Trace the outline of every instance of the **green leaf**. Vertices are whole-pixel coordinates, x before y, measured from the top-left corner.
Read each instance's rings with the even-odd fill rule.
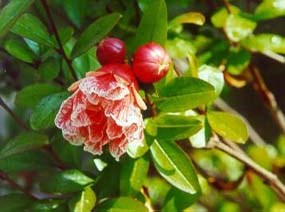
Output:
[[[215,92],[216,96],[219,96],[223,89],[224,83],[224,78],[223,74],[218,68],[211,66],[206,65],[202,65],[199,69],[198,74],[199,78],[204,80],[209,83],[215,88]]]
[[[241,41],[241,44],[252,51],[257,51],[262,52],[271,51],[277,53],[285,54],[285,38],[281,36],[274,34],[259,34],[257,35],[253,35]]]
[[[64,200],[52,199],[46,199],[44,200],[38,200],[33,204],[29,207],[27,211],[38,212],[65,212],[67,211],[67,207]]]
[[[238,42],[243,39],[247,37],[252,34],[257,24],[253,21],[249,19],[242,17],[238,15],[230,14],[226,20],[225,31],[228,37],[231,41]]]
[[[229,15],[229,14],[226,8],[223,8],[221,9],[214,13],[215,14],[211,17],[211,21],[214,26],[218,28],[224,27],[226,24],[227,19]],[[232,14],[238,14],[240,10],[236,7],[232,5],[230,5],[230,9]]]
[[[137,158],[143,156],[149,149],[149,147],[146,141],[146,135],[142,143],[132,142],[128,144],[127,154],[131,157],[133,158]]]
[[[173,187],[167,195],[163,207],[162,211],[165,212],[170,211],[175,212],[184,211],[188,208],[194,203],[195,203],[200,195],[199,193],[191,194],[184,192]]]
[[[186,58],[191,52],[191,54],[195,54],[196,52],[196,50],[194,46],[193,47],[193,43],[187,40],[182,39],[177,37],[176,37],[172,40],[167,40],[165,48],[166,48],[168,53],[169,53],[172,58]]]
[[[145,157],[141,157],[135,160],[131,159],[127,159],[123,164],[121,168],[120,175],[120,195],[125,196],[129,196],[134,194],[137,192],[139,192],[142,186],[147,175],[147,174],[149,167],[149,162],[147,158]]]
[[[91,48],[98,42],[106,36],[114,27],[118,22],[122,16],[118,13],[113,13],[108,15],[101,17],[88,26],[80,36],[73,49],[71,54],[73,58],[77,57],[89,50]]]
[[[14,39],[9,39],[11,40],[7,40],[4,44],[4,47],[7,52],[14,57],[18,59],[28,63],[32,63],[36,60],[36,56],[32,50],[22,41]]]
[[[19,35],[23,37],[29,38],[29,39],[41,44],[45,45],[49,47],[54,47],[54,44],[50,37],[48,32],[46,28],[43,24],[37,17],[27,13],[21,16],[11,30],[14,33]]]
[[[205,22],[205,16],[202,14],[198,12],[187,12],[189,13],[185,13],[174,18],[169,24],[169,28],[172,28],[176,26],[181,24],[190,23],[202,26]]]
[[[36,83],[38,84],[33,84],[25,87],[20,91],[17,93],[15,102],[18,106],[25,107],[33,107],[37,105],[43,97],[61,91],[61,88],[58,86],[46,83]]]
[[[62,103],[69,95],[67,92],[61,92],[63,93],[58,93],[50,95],[42,99],[35,109],[31,117],[30,122],[32,129],[37,130],[41,130],[49,128],[54,127],[54,120],[59,109]]]
[[[60,71],[60,61],[55,58],[49,58],[39,66],[39,71],[42,78],[46,80],[51,80],[57,77]]]
[[[85,212],[92,211],[93,207],[94,208],[96,201],[96,196],[94,192],[90,186],[87,186],[78,196],[73,199],[72,200],[69,207],[70,209],[70,211],[77,212]]]
[[[178,77],[180,78],[175,78],[168,83],[161,89],[160,93],[160,97],[155,99],[156,104],[159,110],[169,112],[185,111],[196,107],[201,106],[210,102],[215,98],[215,91],[213,86],[202,80],[190,77]]]
[[[75,25],[79,28],[87,11],[87,1],[85,0],[78,1],[70,0],[66,0],[61,3],[63,3],[63,7],[69,18]]]
[[[105,201],[98,205],[98,208],[96,208],[96,211],[101,212],[111,211],[114,212],[124,212],[131,211],[148,212],[148,209],[145,207],[143,203],[137,200],[133,199],[129,197],[121,197],[114,199],[110,199]]]
[[[83,173],[78,170],[74,169],[75,170],[66,170],[59,173],[55,175],[48,177],[50,178],[41,183],[41,187],[44,191],[52,193],[68,193],[72,192],[81,191],[87,186],[95,182],[94,181],[94,180],[87,176]]]
[[[156,42],[163,46],[164,46],[165,43],[167,39],[167,8],[164,0],[156,0],[151,3],[144,11],[143,15],[136,33],[135,41],[135,45],[132,51],[134,51],[137,47],[146,43],[152,41]]]
[[[200,188],[197,177],[192,164],[190,160],[180,147],[176,143],[168,141],[159,140],[155,140],[151,147],[151,152],[155,167],[162,177],[163,177],[171,184],[177,188],[187,193],[193,194],[200,193]]]
[[[51,167],[52,163],[50,159],[47,155],[40,151],[28,151],[26,152],[19,153],[17,154],[11,155],[0,160],[0,168],[2,171],[9,172],[27,171],[40,170],[44,170],[50,167]]]
[[[51,138],[51,145],[53,150],[59,158],[63,162],[71,167],[80,167],[81,157],[82,151],[82,147],[78,146],[70,145],[70,143],[66,141],[63,137],[61,132],[60,132],[56,134]]]
[[[7,194],[9,195],[0,196],[1,211],[4,212],[10,212],[25,211],[25,210],[33,201],[32,199],[23,194]]]
[[[234,75],[238,75],[242,73],[247,67],[249,64],[251,59],[251,55],[248,51],[241,49],[230,49],[230,51],[227,60],[227,71],[232,74]]]
[[[162,114],[147,122],[146,131],[151,135],[157,138],[157,139],[174,140],[179,140],[187,138],[196,133],[202,128],[202,124],[197,118],[189,116],[181,115]]]
[[[16,154],[33,149],[35,149],[43,146],[48,144],[48,138],[46,135],[40,134],[33,132],[24,132],[7,142],[7,143],[0,151],[0,159],[2,159],[10,156]]]
[[[12,1],[11,1],[1,10],[0,15],[0,37],[5,35],[6,32],[10,29],[20,16],[34,1],[35,0],[14,0]]]
[[[225,138],[233,141],[239,143],[244,143],[248,140],[248,135],[247,128],[244,122],[238,117],[232,114],[224,112],[208,112],[207,117],[208,120],[211,127],[216,133]]]
[[[258,5],[255,11],[255,17],[260,20],[264,20],[274,18],[281,16],[285,16],[285,2],[282,0],[265,0],[260,4]]]

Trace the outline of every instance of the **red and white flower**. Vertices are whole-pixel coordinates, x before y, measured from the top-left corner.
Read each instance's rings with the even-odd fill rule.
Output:
[[[94,154],[102,154],[103,146],[108,144],[110,153],[117,159],[126,152],[129,143],[133,142],[142,143],[143,137],[143,121],[141,109],[146,109],[145,104],[137,92],[138,85],[128,64],[111,64],[104,66],[95,72],[88,72],[85,78],[73,84],[70,88],[74,93],[67,99],[63,102],[55,120],[56,126],[62,130],[64,138],[74,145],[84,145],[84,149]]]

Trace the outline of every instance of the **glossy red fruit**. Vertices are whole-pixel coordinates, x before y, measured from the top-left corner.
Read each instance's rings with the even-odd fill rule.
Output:
[[[151,42],[139,47],[135,53],[133,59],[133,69],[134,73],[138,80],[144,83],[151,83],[156,82],[162,79],[167,73],[169,69],[170,63],[171,62],[170,57],[163,47],[162,48],[159,44],[152,42]]]
[[[117,38],[106,38],[99,43],[96,53],[98,59],[101,65],[112,64],[120,64],[124,63],[125,56],[126,54],[126,50],[125,43],[121,40]]]

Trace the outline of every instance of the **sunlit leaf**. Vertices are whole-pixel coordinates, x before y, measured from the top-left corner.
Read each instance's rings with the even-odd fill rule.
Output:
[[[190,23],[198,25],[203,25],[205,21],[205,19],[204,15],[198,12],[187,12],[189,13],[185,13],[174,18],[169,24],[169,28],[171,28],[175,26],[176,25]]]
[[[215,98],[215,94],[214,87],[206,82],[202,80],[194,78],[188,77],[178,77],[180,78],[175,78],[165,85],[160,92],[160,97],[155,100],[157,106],[161,111],[174,112],[181,111],[185,111],[208,103]]]
[[[255,11],[255,15],[259,20],[275,18],[281,16],[285,16],[285,1],[281,0],[263,0],[263,2],[258,5]]]
[[[200,192],[200,188],[197,177],[192,164],[190,160],[179,146],[173,142],[160,140],[162,141],[155,140],[151,147],[151,152],[154,163],[157,170],[160,174],[163,177],[171,184],[177,188],[187,193],[194,194]]]
[[[96,195],[90,186],[87,186],[80,194],[73,199],[69,205],[70,205],[70,211],[77,212],[93,211],[91,210],[94,208],[96,201]]]
[[[133,199],[129,197],[118,197],[120,198],[110,199],[105,201],[98,205],[98,206],[96,209],[96,211],[101,212],[112,211],[117,212],[122,211],[120,212],[127,211],[131,211],[148,212],[148,210],[144,205],[143,203],[137,200]]]
[[[229,113],[223,112],[208,112],[207,117],[208,120],[211,127],[216,133],[225,138],[233,141],[239,143],[244,143],[248,140],[248,135],[247,128],[245,124],[240,118],[235,115]]]
[[[211,18],[211,21],[214,26],[220,28],[225,26],[226,24],[227,19],[229,15],[229,14],[226,8],[223,8],[219,10],[215,13],[214,14]],[[238,14],[240,10],[236,7],[232,5],[230,5],[231,14]]]

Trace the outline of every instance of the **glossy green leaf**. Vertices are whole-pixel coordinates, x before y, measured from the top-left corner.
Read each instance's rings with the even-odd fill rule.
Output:
[[[260,4],[258,6],[255,11],[255,17],[259,19],[260,20],[275,18],[281,16],[285,16],[285,1],[281,0],[262,0],[264,1]]]
[[[235,115],[229,113],[223,112],[210,112],[207,114],[207,118],[211,127],[216,133],[225,138],[233,141],[239,143],[244,143],[248,140],[248,135],[247,128],[245,124],[240,118]]]
[[[151,147],[151,152],[153,161],[156,168],[160,175],[165,178],[168,182],[177,188],[187,193],[194,194],[200,192],[200,188],[198,180],[191,161],[183,151],[176,143],[169,141],[163,141],[155,140]]]
[[[134,51],[137,47],[146,43],[152,41],[156,42],[163,46],[164,45],[167,38],[167,8],[164,0],[157,0],[152,2],[144,11],[143,15],[136,33],[135,44],[134,48],[132,50]]]
[[[36,107],[30,119],[30,124],[33,130],[40,130],[50,128],[54,126],[54,120],[57,113],[62,103],[69,95],[67,92],[61,92],[63,93],[58,93],[50,95],[42,99],[38,105]]]
[[[149,162],[147,158],[145,157],[141,157],[135,160],[131,159],[125,160],[121,168],[120,175],[120,194],[123,196],[128,196],[132,195],[136,192],[139,192],[142,186],[147,175],[148,170],[149,166]]]
[[[98,42],[106,36],[114,27],[118,22],[122,16],[118,13],[113,13],[108,15],[101,17],[88,26],[80,36],[73,49],[71,54],[73,58],[80,56],[82,54],[87,51],[91,48]]]
[[[285,54],[285,37],[279,36],[281,35],[271,34],[259,34],[257,35],[253,35],[243,40],[242,40],[241,44],[252,51],[257,51],[262,52],[271,51],[277,53]]]
[[[49,58],[39,66],[39,71],[42,78],[46,80],[51,80],[57,77],[60,71],[60,61],[55,58]]]
[[[88,8],[87,7],[87,1],[85,0],[75,1],[77,0],[66,0],[62,2],[63,6],[64,9],[70,20],[79,28],[82,22]]]
[[[24,211],[32,204],[34,200],[33,200],[25,195],[23,194],[10,194],[1,196],[0,197],[1,211],[4,212],[11,212]]]
[[[0,12],[0,37],[2,36],[10,29],[20,16],[34,1],[35,0],[12,0],[14,1],[10,1]]]
[[[156,104],[159,110],[169,112],[185,111],[196,107],[201,106],[210,102],[215,98],[215,91],[213,86],[202,80],[190,77],[178,77],[180,78],[175,78],[168,83],[161,89],[159,98],[155,99]]]
[[[33,132],[24,132],[14,138],[10,140],[1,148],[0,153],[0,159],[2,159],[18,153],[41,147],[48,144],[48,138],[46,135],[40,134]]]
[[[238,15],[230,14],[226,20],[225,31],[228,37],[231,41],[238,42],[243,39],[247,37],[252,34],[257,24],[253,21],[249,19],[242,17]]]
[[[174,18],[169,24],[169,28],[175,27],[176,25],[189,23],[199,25],[201,26],[202,25],[205,23],[205,16],[202,14],[198,12],[187,12],[189,13],[185,13]]]
[[[78,170],[73,169],[75,170],[66,170],[59,173],[55,175],[48,177],[50,178],[41,183],[41,187],[44,191],[52,193],[68,193],[72,192],[81,191],[87,186],[95,182],[94,181],[94,180],[87,176],[83,173]]]
[[[61,27],[63,28],[59,28],[58,31],[59,36],[61,41],[63,45],[71,39],[74,32],[73,28],[69,27]],[[58,44],[56,40],[54,34],[52,37],[54,43],[58,46]]]
[[[42,200],[38,200],[31,205],[32,206],[28,208],[27,211],[38,212],[36,211],[43,212],[49,211],[54,212],[63,212],[67,211],[67,207],[64,200],[56,199],[46,199]]]
[[[218,68],[211,66],[205,65],[201,65],[203,66],[199,67],[198,74],[199,78],[203,80],[204,80],[210,84],[215,88],[215,92],[216,96],[220,96],[218,95],[222,92],[224,84],[224,78],[223,74]]]
[[[46,28],[40,20],[35,16],[28,13],[26,13],[21,16],[11,30],[14,33],[19,35],[23,37],[29,38],[29,39],[41,44],[45,45],[49,47],[53,47],[54,45],[53,41],[52,41]]]
[[[248,51],[241,49],[231,49],[228,56],[227,61],[227,71],[230,73],[234,75],[238,75],[240,74],[246,69],[249,64],[251,59],[251,55]]]
[[[27,152],[23,152],[11,155],[2,159],[0,159],[0,168],[2,171],[9,172],[27,171],[40,170],[44,170],[52,166],[52,162],[48,156],[42,152],[40,151],[25,151]]]
[[[172,188],[168,193],[165,200],[163,207],[162,212],[166,212],[170,211],[175,212],[184,211],[196,201],[200,195],[199,193],[191,194],[184,192],[175,188]]]
[[[147,122],[146,131],[151,135],[157,138],[158,139],[175,140],[179,140],[187,138],[196,133],[202,128],[202,123],[195,117],[180,115],[162,114]]]
[[[149,147],[146,141],[146,135],[145,138],[142,142],[143,143],[132,142],[128,144],[127,154],[131,157],[133,158],[137,158],[143,156],[149,149]]]
[[[96,196],[94,192],[90,186],[87,186],[80,194],[73,199],[69,205],[70,211],[77,212],[85,212],[92,211],[93,207],[94,208],[96,201]]]
[[[15,102],[18,106],[25,107],[33,107],[37,105],[43,97],[44,97],[51,94],[59,92],[61,89],[60,87],[52,84],[44,83],[38,83],[36,84],[32,84],[28,86],[23,88],[22,90],[17,93]]]
[[[62,135],[62,132],[60,132],[56,134],[51,138],[51,146],[53,150],[61,161],[65,164],[71,167],[80,167],[82,150],[82,147],[78,146],[70,145],[70,143],[65,140]]]
[[[111,211],[116,212],[138,211],[141,212],[148,212],[148,210],[144,205],[143,203],[137,200],[133,199],[129,197],[121,197],[114,199],[110,199],[105,201],[98,205],[98,208],[96,208],[96,211],[101,212]]]
[[[9,40],[8,40],[4,43],[4,47],[7,52],[14,57],[18,59],[28,63],[32,63],[36,60],[36,56],[32,50],[22,41],[13,39]]]
[[[229,15],[229,14],[226,8],[223,8],[221,9],[214,13],[215,14],[211,17],[211,21],[214,26],[218,28],[224,27],[226,24],[227,19]],[[232,5],[230,5],[230,9],[232,14],[238,14],[240,10],[236,7]]]
[[[194,48],[193,43],[187,40],[182,39],[177,37],[176,37],[172,40],[167,40],[165,48],[166,48],[168,53],[169,53],[172,58],[186,58],[189,54],[190,53],[194,54],[196,51],[195,46]]]

